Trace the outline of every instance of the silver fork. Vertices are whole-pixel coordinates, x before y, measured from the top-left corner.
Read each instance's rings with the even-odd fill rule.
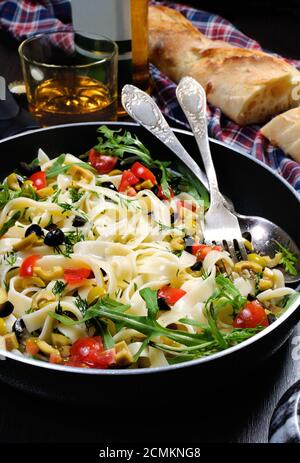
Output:
[[[236,250],[238,249],[243,260],[247,260],[247,253],[244,245],[244,241],[237,217],[228,210],[224,205],[224,199],[219,190],[217,178],[210,150],[208,138],[206,114],[206,95],[202,86],[194,79],[190,77],[184,77],[180,82],[176,90],[177,98],[189,122],[199,148],[204,165],[209,184],[210,196],[210,206],[205,216],[203,235],[206,243],[225,246],[228,250],[233,261],[237,262]]]

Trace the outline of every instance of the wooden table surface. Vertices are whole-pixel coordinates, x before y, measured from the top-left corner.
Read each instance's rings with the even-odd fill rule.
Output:
[[[258,443],[267,442],[269,422],[275,406],[282,395],[292,384],[300,378],[300,362],[292,359],[292,338],[270,359],[261,367],[251,374],[239,390],[226,389],[217,395],[212,391],[204,397],[197,395],[197,384],[187,386],[187,391],[182,391],[182,396],[189,395],[192,390],[193,405],[182,410],[179,403],[157,411],[145,410],[145,414],[130,416],[123,414],[121,408],[116,417],[116,412],[108,413],[95,405],[88,407],[64,405],[39,399],[0,383],[0,442],[125,442],[148,443],[157,441],[182,442],[227,442]],[[0,74],[6,78],[8,83],[21,77],[20,68],[16,51],[17,43],[2,32],[0,36]],[[275,51],[286,52],[286,56],[300,57],[300,46],[296,50],[295,42],[291,41],[292,46],[290,50],[287,43],[284,51],[271,46],[270,39],[276,32],[278,25],[278,19],[268,16],[268,25],[270,32],[268,36],[269,43],[262,44]],[[253,38],[262,38],[266,32],[261,33],[263,20],[262,16],[245,25],[245,17],[241,16],[240,23]],[[298,32],[291,27],[290,36],[299,37]],[[292,336],[300,336],[299,324]],[[282,33],[290,27],[283,22]],[[237,26],[240,18],[235,18]]]

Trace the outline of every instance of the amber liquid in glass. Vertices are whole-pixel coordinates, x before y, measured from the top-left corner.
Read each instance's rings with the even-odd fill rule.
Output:
[[[96,80],[86,76],[69,76],[66,78],[52,78],[45,81],[37,86],[33,97],[30,102],[30,109],[35,116],[39,119],[44,126],[66,123],[105,120],[116,120],[116,114],[117,102],[116,97],[112,97],[108,88]]]

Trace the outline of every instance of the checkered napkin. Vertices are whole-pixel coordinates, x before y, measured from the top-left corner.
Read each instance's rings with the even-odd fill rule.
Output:
[[[253,125],[242,128],[224,116],[218,108],[208,105],[207,113],[209,124],[209,133],[211,137],[222,141],[234,148],[245,151],[265,163],[281,175],[300,192],[300,165],[285,156],[281,150],[274,147],[259,133],[259,126]],[[39,32],[69,29],[71,21],[71,9],[69,0],[0,0],[0,28],[6,29],[19,40]],[[150,1],[150,3],[164,4],[180,11],[203,33],[210,38],[227,41],[234,45],[252,49],[261,49],[258,43],[243,34],[227,21],[216,15],[166,1]],[[175,84],[162,74],[152,65],[151,72],[154,82],[156,99],[164,114],[174,121],[184,127],[188,127],[185,117],[177,103],[175,95]],[[288,61],[296,66],[300,71],[300,61]]]
[[[214,138],[223,142],[234,148],[245,151],[266,164],[286,179],[300,193],[300,164],[286,157],[281,150],[271,145],[266,138],[259,133],[260,126],[256,125],[252,125],[245,127],[241,127],[224,116],[218,108],[208,105],[207,113],[208,121],[209,135]],[[211,39],[226,41],[233,45],[251,49],[261,50],[260,45],[256,42],[243,34],[230,23],[219,16],[203,11],[165,1],[150,2],[156,4],[165,5],[176,9],[186,16],[201,32]],[[188,126],[186,119],[181,109],[178,105],[175,94],[176,85],[164,75],[159,72],[154,66],[151,66],[151,73],[153,78],[156,98],[157,102],[164,114],[177,123],[181,124],[186,127]],[[288,60],[288,61],[300,70],[300,61]]]
[[[16,39],[21,40],[38,33],[49,31],[64,30],[69,30],[71,22],[71,6],[69,0],[41,0],[37,1],[27,0],[0,0],[0,29],[8,30]]]

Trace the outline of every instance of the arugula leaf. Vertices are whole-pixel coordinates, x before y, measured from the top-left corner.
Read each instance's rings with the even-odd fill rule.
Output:
[[[55,313],[49,312],[50,316],[69,326],[75,325],[79,323],[83,323],[94,318],[101,317],[108,318],[115,322],[123,322],[126,327],[134,329],[147,336],[165,336],[181,344],[184,344],[188,346],[199,345],[204,338],[201,334],[196,334],[178,330],[174,330],[163,327],[153,319],[143,316],[136,316],[124,313],[123,312],[129,309],[130,306],[122,304],[105,296],[105,297],[101,299],[93,306],[87,310],[84,316],[81,320],[74,321],[69,317]]]
[[[118,157],[122,159],[125,153],[131,154],[135,155],[145,163],[151,163],[152,159],[150,155],[149,151],[139,140],[136,136],[132,136],[130,132],[126,131],[122,134],[120,134],[121,130],[112,130],[105,126],[101,126],[96,130],[104,136],[98,138],[98,144],[94,148],[96,151]]]
[[[247,302],[247,298],[242,296],[239,291],[232,282],[231,280],[223,275],[218,275],[215,280],[216,282],[217,288],[213,295],[209,298],[207,302],[214,301],[214,308],[218,309],[222,308],[224,305],[229,304],[233,307],[234,312],[238,312]]]
[[[290,274],[291,275],[296,276],[298,272],[296,266],[297,263],[298,265],[298,257],[289,249],[288,244],[284,246],[278,242],[279,241],[274,240],[278,249],[282,254],[282,258],[279,262],[279,264],[283,265],[285,272]]]
[[[0,185],[0,209],[3,209],[6,204],[10,201],[18,198],[24,196],[24,197],[28,197],[32,199],[37,201],[40,199],[36,193],[36,192],[33,187],[29,184],[16,191],[10,190],[6,182],[5,184]]]
[[[194,178],[190,173],[186,167],[180,166],[178,169],[181,174],[178,184],[180,190],[185,192],[192,196],[196,200],[198,204],[203,204],[205,209],[208,209],[210,204],[210,199],[209,194],[207,190],[202,183]]]
[[[172,177],[172,172],[166,168],[170,165],[170,162],[156,160],[152,159],[149,151],[136,136],[133,136],[130,132],[126,131],[121,135],[121,130],[112,130],[105,126],[101,126],[96,130],[104,136],[98,138],[98,144],[94,148],[96,151],[123,159],[125,154],[125,153],[135,155],[120,162],[123,164],[129,162],[127,161],[133,162],[138,159],[146,166],[149,168],[158,168],[161,172],[161,185],[163,192],[168,199],[170,197],[169,182]]]
[[[233,345],[241,342],[253,336],[264,329],[264,327],[260,326],[258,326],[254,328],[248,328],[244,329],[238,328],[233,329],[233,331],[229,333],[224,336],[227,342],[231,345]]]
[[[99,331],[100,336],[102,337],[105,349],[110,349],[114,347],[115,345],[115,343],[113,338],[111,335],[107,325],[104,320],[97,320],[96,323],[97,327]]]
[[[49,179],[57,176],[66,172],[70,169],[71,166],[77,166],[82,167],[88,170],[95,172],[95,169],[87,163],[83,162],[68,164],[64,165],[66,154],[61,154],[46,171],[46,178]]]
[[[64,168],[68,166],[63,166],[65,159],[66,155],[65,154],[61,154],[53,163],[50,167],[46,172],[46,177],[49,178],[55,177],[66,170],[68,170]],[[70,167],[69,165],[68,168]]]
[[[145,302],[148,310],[148,315],[150,318],[155,319],[159,309],[157,298],[157,291],[149,288],[145,288],[141,290],[140,289],[139,293]]]
[[[244,306],[247,301],[247,298],[243,297],[238,290],[231,281],[230,279],[222,275],[216,276],[216,289],[212,296],[206,302],[204,311],[211,331],[212,335],[222,349],[226,348],[229,345],[225,337],[220,331],[217,326],[218,314],[219,310],[226,305],[231,305],[234,313],[239,311]]]
[[[206,303],[204,310],[213,338],[216,340],[219,345],[221,349],[225,349],[228,345],[223,335],[220,331],[217,326],[217,314],[213,306],[212,301],[208,304]]]
[[[300,293],[298,292],[294,292],[294,293],[284,296],[282,300],[277,304],[280,308],[281,307],[286,310],[295,302],[300,298]]]
[[[6,182],[0,186],[0,209],[1,209],[11,200],[19,197],[20,193],[21,192],[17,191],[10,190]]]
[[[6,233],[9,229],[15,225],[16,221],[20,218],[21,214],[21,211],[18,211],[13,214],[13,215],[8,221],[3,224],[0,230],[0,237],[1,237],[6,234]]]

